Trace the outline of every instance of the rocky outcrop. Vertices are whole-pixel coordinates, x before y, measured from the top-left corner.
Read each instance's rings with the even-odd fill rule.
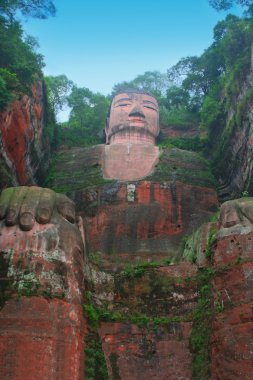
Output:
[[[43,380],[70,379],[80,380],[84,378],[84,342],[86,330],[86,324],[82,310],[84,283],[84,258],[83,243],[79,229],[55,211],[50,223],[42,225],[36,222],[31,231],[21,231],[18,226],[6,227],[3,220],[0,224],[0,307],[0,379],[32,380],[37,379]]]
[[[43,178],[43,174],[47,169],[49,153],[49,146],[45,136],[45,115],[46,111],[45,100],[45,90],[42,82],[38,82],[32,87],[32,96],[23,95],[21,99],[15,101],[10,107],[10,109],[0,114],[0,144],[1,148],[0,159],[0,188],[4,188],[10,186],[32,184],[36,184]]]
[[[219,127],[215,134],[213,141],[213,154],[215,158],[215,165],[216,171],[219,181],[219,196],[221,201],[238,198],[242,196],[242,191],[247,191],[249,195],[253,195],[252,190],[253,186],[252,177],[252,171],[253,165],[252,161],[253,139],[253,73],[251,72],[248,76],[239,82],[233,85],[237,92],[232,96],[231,94],[227,95],[227,99],[223,100],[227,105],[228,111],[225,125]]]
[[[192,375],[192,354],[190,348],[189,340],[192,327],[192,317],[197,299],[196,266],[186,263],[182,263],[178,265],[150,267],[143,268],[137,267],[130,272],[125,271],[115,274],[113,280],[107,273],[107,278],[98,273],[97,277],[93,274],[93,278],[96,289],[96,305],[104,310],[104,318],[109,321],[102,321],[99,327],[99,332],[110,378],[115,378],[128,380],[148,376],[154,379],[190,379]],[[99,283],[99,279],[104,278],[102,287]],[[115,321],[110,323],[110,318]]]
[[[238,200],[225,203],[222,207],[221,212],[221,225],[217,235],[217,243],[213,255],[213,267],[217,273],[212,280],[213,292],[213,306],[214,316],[212,325],[211,348],[211,361],[212,379],[216,380],[220,379],[224,380],[243,379],[253,379],[253,374],[252,331],[253,326],[252,317],[252,294],[253,272],[252,260],[253,244],[253,227],[252,223],[253,219],[253,202],[252,197]]]
[[[0,374],[3,379],[26,379],[53,380],[58,377],[62,379],[82,379],[92,373],[100,374],[98,378],[106,379],[108,371],[109,379],[138,379],[149,375],[153,379],[209,379],[218,380],[251,379],[253,374],[252,341],[252,289],[253,267],[252,263],[253,241],[253,198],[243,198],[222,204],[219,221],[202,226],[195,236],[188,239],[185,249],[185,258],[192,262],[182,261],[176,264],[152,262],[155,251],[150,252],[147,261],[134,264],[119,262],[108,265],[102,256],[94,254],[86,258],[83,253],[83,242],[78,226],[64,217],[64,209],[58,202],[53,210],[53,215],[49,224],[38,224],[35,220],[32,230],[22,232],[18,226],[6,226],[3,218],[0,227],[0,307]],[[89,321],[87,327],[82,308],[83,302]],[[84,302],[83,295],[85,278],[87,285]],[[88,360],[84,360],[84,344]]]
[[[206,225],[198,232],[195,244],[195,260],[198,266],[182,262],[176,265],[153,267],[151,262],[146,266],[136,266],[113,275],[95,270],[101,266],[99,262],[92,269],[92,280],[95,285],[94,292],[95,297],[94,301],[98,308],[102,308],[99,332],[110,378],[127,379],[138,379],[140,374],[157,379],[207,379],[220,380],[253,379],[252,340],[252,290],[253,268],[252,264],[253,240],[253,198],[244,198],[237,201],[223,203],[219,222]]]
[[[160,127],[161,133],[160,131],[161,137],[162,139],[173,138],[187,138],[187,139],[191,138],[195,138],[199,136],[200,135],[200,131],[198,126],[189,124],[190,125],[163,125]]]
[[[144,378],[148,378],[156,380],[176,380],[178,379],[187,380],[191,378],[191,354],[189,350],[189,336],[191,327],[190,323],[172,324],[166,328],[159,328],[155,331],[141,328],[135,325],[119,323],[102,323],[99,330],[103,343],[103,348],[105,355],[110,379],[122,379],[126,380],[139,379],[140,375]]]

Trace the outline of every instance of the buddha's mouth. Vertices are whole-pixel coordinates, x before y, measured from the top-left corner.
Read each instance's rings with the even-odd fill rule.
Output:
[[[128,121],[129,125],[133,125],[144,126],[146,125],[145,119],[141,117],[130,117]]]

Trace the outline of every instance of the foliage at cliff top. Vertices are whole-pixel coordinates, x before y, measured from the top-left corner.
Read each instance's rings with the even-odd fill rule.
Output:
[[[235,4],[237,4],[243,6],[249,6],[252,4],[252,0],[209,0],[210,5],[214,8],[219,11],[221,10],[225,10],[229,9]]]
[[[98,144],[104,142],[104,129],[107,115],[111,100],[109,97],[99,93],[94,93],[85,87],[79,88],[74,84],[70,93],[66,98],[66,102],[71,110],[69,118],[67,122],[61,124],[58,129],[59,137],[58,143],[68,146],[88,146]]]
[[[0,0],[0,16],[4,17],[7,21],[13,21],[16,17],[17,12],[21,12],[22,15],[26,17],[32,17],[37,18],[44,19],[50,16],[54,16],[56,12],[56,9],[52,1],[48,0]]]
[[[41,54],[37,53],[38,44],[34,38],[30,36],[25,36],[20,23],[17,19],[17,12],[21,13],[24,17],[46,18],[51,15],[55,15],[55,8],[52,1],[44,0],[0,0],[0,33],[1,37],[0,42],[0,110],[5,110],[12,100],[21,93],[30,93],[32,85],[36,79],[42,76],[43,59]]]

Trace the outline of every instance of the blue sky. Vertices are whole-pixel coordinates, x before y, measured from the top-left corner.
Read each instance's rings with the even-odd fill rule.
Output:
[[[190,55],[199,55],[212,43],[212,31],[215,24],[226,16],[225,12],[218,13],[210,7],[207,0],[130,0],[126,1],[118,0],[54,0],[57,10],[56,17],[45,20],[30,19],[23,24],[26,32],[37,38],[40,45],[39,51],[44,55],[46,66],[44,70],[46,75],[54,75],[65,74],[79,86],[87,87],[93,91],[107,94],[111,92],[113,85],[119,82],[130,80],[146,71],[158,70],[164,72],[181,58]]]

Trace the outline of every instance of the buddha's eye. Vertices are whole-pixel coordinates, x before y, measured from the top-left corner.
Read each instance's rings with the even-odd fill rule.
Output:
[[[131,105],[127,103],[121,103],[116,106],[117,107],[125,107]]]
[[[149,105],[144,105],[144,108],[147,108],[152,110],[157,111],[155,108]]]

